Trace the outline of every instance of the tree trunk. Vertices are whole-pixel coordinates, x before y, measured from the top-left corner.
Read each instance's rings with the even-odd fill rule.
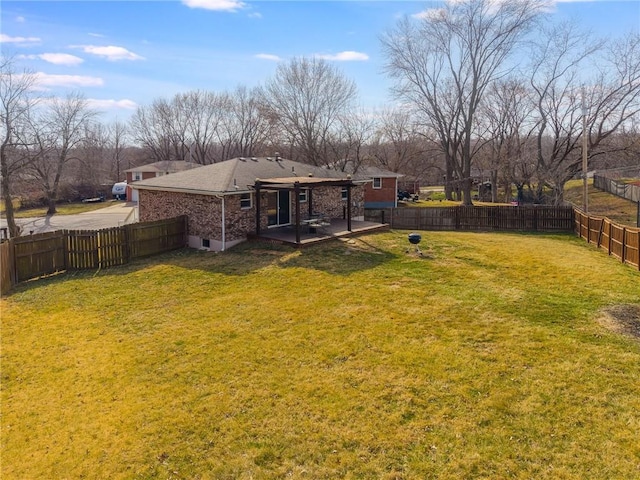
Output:
[[[1,172],[2,179],[1,184],[2,196],[5,207],[5,213],[8,229],[8,237],[13,238],[20,236],[20,229],[15,221],[14,210],[10,189],[10,184],[6,164],[3,158],[1,169],[2,173]]]
[[[471,178],[465,178],[462,183],[462,205],[467,206],[473,206],[472,199],[472,183]]]
[[[47,192],[47,201],[48,209],[46,213],[46,215],[53,215],[57,213],[56,206],[56,201],[55,197],[51,192]]]
[[[444,187],[445,199],[450,201],[453,200],[453,184],[452,186],[453,178],[453,167],[451,158],[446,158],[445,163],[446,161],[446,171],[444,181]]]
[[[8,169],[7,156],[5,148],[6,141],[2,146],[0,154],[0,173],[1,179],[0,189],[2,192],[2,196],[5,207],[5,215],[7,223],[9,235],[10,238],[18,237],[20,234],[20,229],[15,222],[14,211],[10,188],[10,178]]]
[[[490,175],[491,187],[491,199],[492,203],[498,203],[498,171],[496,170],[492,170]]]

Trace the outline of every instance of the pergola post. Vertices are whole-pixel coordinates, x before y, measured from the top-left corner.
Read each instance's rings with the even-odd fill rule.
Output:
[[[260,190],[261,186],[261,182],[257,178],[254,185],[256,198],[255,204],[256,212],[256,235],[259,236],[261,232],[261,218],[260,220],[261,204],[260,200],[261,194]]]
[[[294,184],[295,206],[295,224],[296,240],[296,244],[300,244],[300,188],[300,184],[297,180]]]
[[[347,188],[347,229],[350,233],[352,231],[351,216],[351,191],[352,185],[353,184],[349,183],[346,188]]]

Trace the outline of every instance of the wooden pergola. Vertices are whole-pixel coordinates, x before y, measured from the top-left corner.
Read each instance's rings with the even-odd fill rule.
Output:
[[[309,217],[313,216],[313,189],[319,187],[325,187],[329,186],[346,188],[347,194],[347,208],[346,215],[348,232],[352,232],[351,217],[351,187],[364,182],[360,181],[354,181],[349,174],[346,178],[294,177],[263,179],[256,179],[253,187],[256,193],[256,235],[260,235],[261,231],[261,212],[260,195],[261,191],[287,191],[294,192],[295,204],[295,227],[296,243],[300,244],[301,226],[300,192],[305,188],[308,192],[307,204]]]

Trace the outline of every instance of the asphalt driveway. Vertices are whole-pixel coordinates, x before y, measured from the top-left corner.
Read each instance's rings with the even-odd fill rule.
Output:
[[[119,226],[137,221],[135,209],[136,203],[131,203],[119,202],[111,206],[94,211],[71,215],[56,215],[43,217],[23,218],[16,219],[16,223],[22,227],[23,235],[47,232],[64,229],[77,230],[97,230],[112,227]],[[6,221],[4,218],[0,220],[0,227],[6,227]]]

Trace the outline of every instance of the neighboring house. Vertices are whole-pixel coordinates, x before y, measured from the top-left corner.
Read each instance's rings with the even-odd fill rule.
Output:
[[[138,194],[139,221],[149,221],[184,215],[188,217],[188,240],[191,247],[217,251],[224,250],[266,230],[292,225],[299,229],[301,221],[318,213],[330,218],[356,220],[364,218],[364,185],[371,181],[366,178],[353,176],[337,171],[296,162],[276,157],[237,158],[191,170],[136,182],[132,186]]]
[[[131,169],[125,170],[127,187],[126,192],[126,200],[132,202],[138,202],[137,191],[131,188],[131,183],[156,177],[189,170],[198,167],[203,166],[197,163],[182,161],[161,161],[150,164],[139,166]]]
[[[365,208],[394,208],[398,206],[398,192],[399,188],[398,181],[404,175],[371,166],[372,167],[360,167],[358,173],[371,178],[373,181],[365,186]]]
[[[379,168],[375,166],[365,166],[361,165],[357,170],[358,176],[369,178],[371,182],[365,185],[364,200],[364,204],[365,208],[377,209],[382,208],[394,208],[398,206],[399,179],[405,176],[404,175]],[[345,167],[345,171],[353,173],[353,164],[348,161]]]

